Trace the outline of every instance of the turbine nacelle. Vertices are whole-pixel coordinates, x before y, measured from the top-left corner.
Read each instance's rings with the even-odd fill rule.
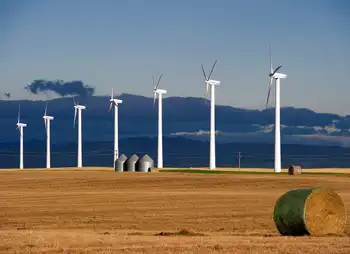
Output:
[[[122,100],[118,99],[110,99],[110,102],[116,104],[121,104],[122,102]]]
[[[284,79],[288,76],[287,75],[282,73],[277,73],[277,72],[273,74],[272,77],[272,78],[279,79]]]
[[[208,83],[206,84],[209,85],[220,85],[220,81],[214,80],[209,80],[204,82]]]
[[[75,105],[74,108],[77,109],[83,110],[86,109],[86,106],[80,105]]]
[[[27,124],[23,123],[17,123],[17,127],[19,128],[20,127],[27,127]]]
[[[154,92],[158,94],[163,94],[167,93],[167,90],[161,89],[155,89]]]
[[[55,118],[51,116],[43,116],[43,119],[48,120],[52,120]]]

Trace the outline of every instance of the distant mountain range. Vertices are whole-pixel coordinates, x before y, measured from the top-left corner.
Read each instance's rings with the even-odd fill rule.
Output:
[[[282,167],[285,168],[291,165],[300,165],[304,168],[328,168],[332,167],[343,168],[350,168],[350,148],[345,148],[337,146],[318,146],[294,144],[282,144]],[[261,143],[217,143],[216,148],[216,157],[217,167],[237,167],[238,161],[237,156],[239,151],[241,155],[241,166],[244,167],[274,168],[274,145]],[[164,167],[209,167],[209,141],[192,140],[184,137],[166,137],[163,139],[164,151]],[[84,142],[83,147],[83,166],[94,166],[113,167],[113,140],[103,142]],[[132,138],[124,138],[119,141],[120,153],[130,157],[133,153],[141,158],[144,154],[148,154],[154,161],[156,167],[157,159],[157,138],[139,137]],[[62,144],[53,144],[51,150],[51,162],[52,167],[75,167],[77,164],[77,145],[75,141]],[[45,149],[45,141],[37,141],[34,140],[24,143],[24,168],[31,168],[45,167],[46,154]],[[18,141],[4,144],[0,142],[0,168],[18,168],[19,164],[19,146]]]
[[[306,167],[350,167],[350,116],[341,116],[334,114],[317,113],[307,109],[287,107],[281,109],[282,138],[282,166],[286,167],[291,164],[297,164]],[[217,166],[237,166],[237,152],[242,152],[242,167],[273,167],[274,141],[274,109],[252,110],[219,105],[216,108]],[[203,98],[194,98],[168,97],[163,100],[164,163],[165,167],[207,167],[209,162],[209,136],[210,104],[205,102]],[[0,102],[0,168],[9,168],[18,167],[19,134],[16,128],[18,105],[21,104],[21,121],[28,124],[24,131],[24,167],[45,167],[45,129],[42,117],[45,109],[45,101],[24,100],[20,101],[5,100]],[[120,152],[129,156],[135,153],[140,156],[147,152],[156,162],[157,137],[157,103],[153,109],[153,98],[129,94],[122,94],[118,97],[124,101],[119,107],[119,120]],[[109,104],[109,96],[74,97],[79,102],[88,107],[83,112],[83,165],[88,166],[112,166],[114,129],[113,120],[113,112],[108,112]],[[47,113],[55,117],[51,123],[52,159],[52,167],[76,166],[77,138],[77,128],[73,129],[74,108],[72,98],[64,97],[49,101]]]
[[[350,146],[350,116],[342,116],[326,113],[319,113],[303,108],[286,107],[281,109],[282,142],[289,144],[304,144]],[[229,106],[217,105],[216,110],[217,142],[268,143],[273,143],[274,121],[274,109],[256,110],[237,108]],[[211,104],[205,102],[203,98],[184,97],[168,97],[163,100],[163,127],[164,135],[172,137],[181,136],[192,139],[207,140],[208,136],[210,115],[209,108]],[[18,141],[18,134],[16,128],[18,105],[21,104],[21,120],[29,125],[25,130],[25,141],[45,139],[42,116],[45,108],[45,101],[36,101],[24,100],[20,101],[4,100],[0,102],[0,126],[1,124],[0,143]],[[157,103],[153,109],[153,98],[129,94],[121,94],[118,98],[124,101],[119,107],[120,134],[122,138],[142,136],[153,137],[157,135]],[[83,113],[83,141],[109,141],[113,139],[113,121],[112,112],[108,112],[109,102],[109,96],[89,96],[85,97],[74,97],[78,101],[88,107]],[[76,134],[73,129],[73,116],[74,112],[72,98],[64,97],[49,101],[48,113],[55,117],[52,126],[52,143],[76,142]]]

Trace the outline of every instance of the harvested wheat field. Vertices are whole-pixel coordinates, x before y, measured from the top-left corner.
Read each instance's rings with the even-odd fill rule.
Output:
[[[331,187],[339,194],[348,210],[350,203],[350,176],[312,175],[289,176],[285,175],[222,174],[218,175],[174,173],[116,173],[112,171],[57,171],[0,171],[0,253],[7,253],[233,253],[350,253],[350,240],[347,235],[350,231],[349,221],[347,222],[345,235],[328,237],[292,237],[280,236],[273,219],[274,206],[279,197],[291,189],[307,187]]]

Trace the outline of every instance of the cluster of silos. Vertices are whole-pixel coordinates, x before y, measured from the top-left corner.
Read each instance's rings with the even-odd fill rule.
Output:
[[[118,172],[151,172],[152,168],[154,168],[154,163],[152,159],[146,154],[142,157],[140,158],[135,154],[128,158],[123,154],[116,160],[115,167],[115,171]]]

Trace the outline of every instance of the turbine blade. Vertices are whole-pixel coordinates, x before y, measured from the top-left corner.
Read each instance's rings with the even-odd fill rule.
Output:
[[[112,108],[112,104],[113,104],[111,101],[109,108],[108,112],[109,111],[110,112]]]
[[[164,74],[161,74],[156,85],[156,88],[154,89],[157,89],[159,85],[161,79],[163,75]]]
[[[284,65],[281,65],[277,67],[274,71],[272,75],[273,75]]]
[[[156,98],[156,93],[154,91],[154,96],[153,105],[153,109],[155,104]]]
[[[266,104],[265,110],[266,109],[267,109],[270,95],[271,89],[272,88],[269,88],[268,93]]]
[[[153,84],[152,82],[154,90],[156,89],[154,78],[154,76],[152,76],[152,80]]]
[[[214,69],[217,62],[217,61],[216,59],[213,65],[210,73],[208,77],[208,81],[209,80],[212,74]]]
[[[20,123],[20,106],[19,104],[18,113],[18,123]]]
[[[114,93],[113,94],[113,89],[112,87],[111,95],[111,99],[113,99]]]
[[[45,117],[47,114],[47,107],[48,103],[46,102],[45,110],[44,115]]]
[[[44,119],[45,129],[46,130],[45,133],[47,137],[47,119]]]
[[[201,64],[202,71],[204,76],[205,80],[207,80],[206,74],[204,70],[203,64]]]
[[[206,90],[205,103],[206,104],[208,100],[209,84],[206,82]]]
[[[77,109],[75,107],[74,118],[73,128],[75,128],[75,124],[76,120]]]
[[[269,100],[271,90],[272,84],[272,80],[273,80],[270,76],[269,81],[269,86],[268,90],[269,88],[267,98],[265,110],[267,108]]]
[[[268,46],[269,50],[269,54],[270,64],[270,73],[272,73],[273,72],[272,61],[271,51],[270,44]]]
[[[72,97],[74,105],[77,105],[75,100],[74,96]]]

